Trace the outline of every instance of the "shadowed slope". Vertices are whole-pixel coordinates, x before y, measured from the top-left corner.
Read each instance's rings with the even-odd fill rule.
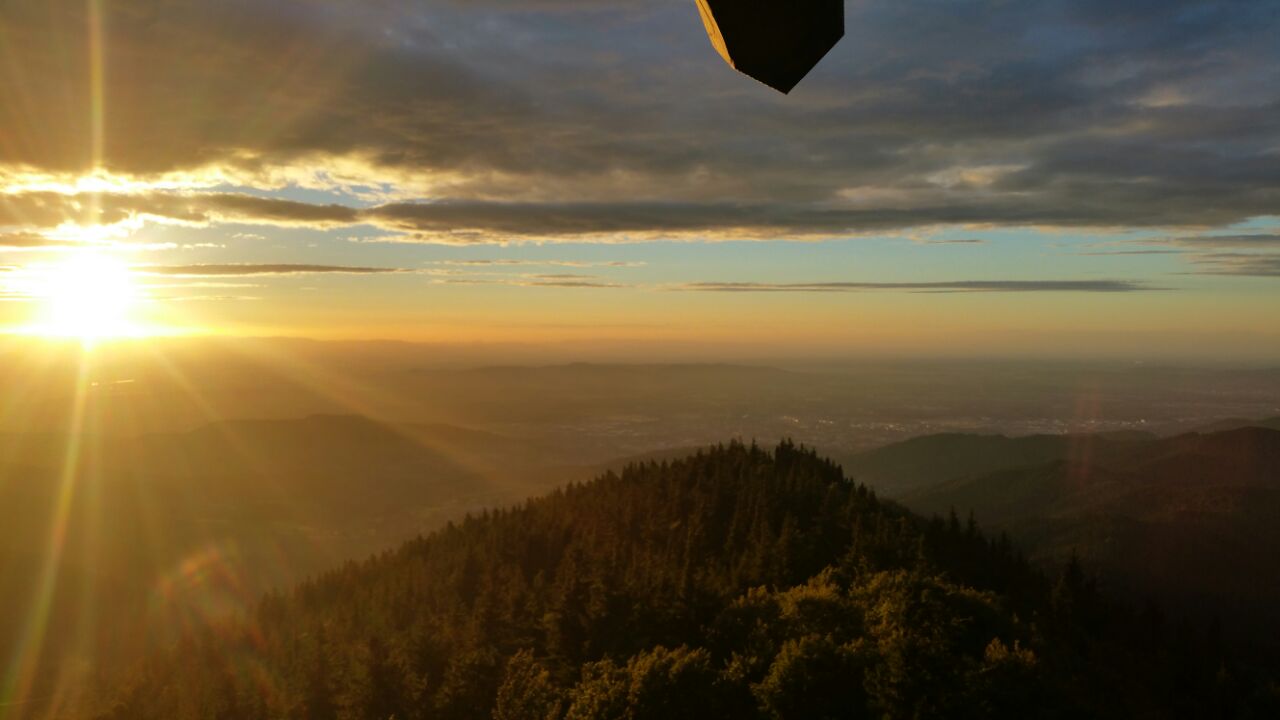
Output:
[[[1151,439],[1155,436],[1134,432],[1084,435],[1039,435],[1011,438],[1000,435],[944,434],[924,436],[859,453],[844,463],[850,474],[874,487],[882,496],[899,497],[951,480],[1015,468],[1037,465],[1070,457],[1088,457],[1098,454],[1106,455],[1133,442]]]
[[[905,504],[922,512],[972,511],[980,523],[1007,531],[1038,560],[1060,561],[1075,551],[1098,569],[1107,583],[1138,595],[1162,598],[1182,610],[1221,617],[1230,629],[1240,632],[1261,626],[1280,630],[1280,566],[1274,562],[1280,548],[1280,430],[1245,428],[1222,433],[1186,435],[1110,448],[1110,452],[949,481],[904,496]]]

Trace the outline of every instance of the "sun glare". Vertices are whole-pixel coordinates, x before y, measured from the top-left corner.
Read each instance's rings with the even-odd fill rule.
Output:
[[[122,337],[134,337],[146,334],[131,316],[142,295],[128,266],[114,257],[98,253],[83,253],[54,264],[30,267],[28,293],[39,302],[40,308],[36,322],[30,329],[35,334],[52,337],[77,338],[85,342]]]

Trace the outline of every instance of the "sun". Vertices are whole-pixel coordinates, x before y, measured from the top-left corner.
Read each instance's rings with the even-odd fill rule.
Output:
[[[56,263],[29,267],[27,275],[27,293],[39,303],[37,320],[30,329],[33,334],[51,337],[77,338],[86,343],[113,338],[135,337],[147,334],[142,326],[135,322],[132,316],[143,296],[129,266],[107,254],[85,251]]]

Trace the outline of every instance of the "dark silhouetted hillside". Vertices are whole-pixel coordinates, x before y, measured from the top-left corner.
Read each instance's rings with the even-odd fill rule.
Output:
[[[1086,457],[1098,453],[1110,453],[1113,446],[1151,439],[1155,436],[1134,432],[1069,435],[1040,435],[1012,438],[999,435],[947,434],[929,435],[859,453],[844,464],[853,477],[872,486],[884,497],[899,497],[951,480],[1016,468],[1038,465],[1070,457]]]
[[[1261,627],[1280,632],[1280,521],[1280,431],[1251,427],[1213,434],[1193,434],[1110,447],[1104,452],[1072,456],[1039,465],[946,481],[903,497],[905,504],[921,512],[971,511],[982,525],[1006,531],[1035,558],[1056,563],[1077,551],[1108,585],[1140,597],[1155,597],[1177,609],[1202,617],[1217,616],[1235,634],[1251,634]]]

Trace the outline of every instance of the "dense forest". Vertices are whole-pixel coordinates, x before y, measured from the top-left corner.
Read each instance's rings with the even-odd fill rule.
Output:
[[[1258,661],[1238,662],[1213,634],[1167,619],[1154,607],[1131,610],[1104,599],[1077,561],[1048,577],[1029,565],[1004,538],[987,538],[970,519],[917,517],[845,478],[841,468],[790,442],[771,451],[735,443],[672,462],[637,464],[510,509],[483,514],[262,601],[251,618],[196,632],[139,666],[100,720],[263,719],[325,720],[677,718],[897,718],[962,717],[1280,718],[1280,686]]]

